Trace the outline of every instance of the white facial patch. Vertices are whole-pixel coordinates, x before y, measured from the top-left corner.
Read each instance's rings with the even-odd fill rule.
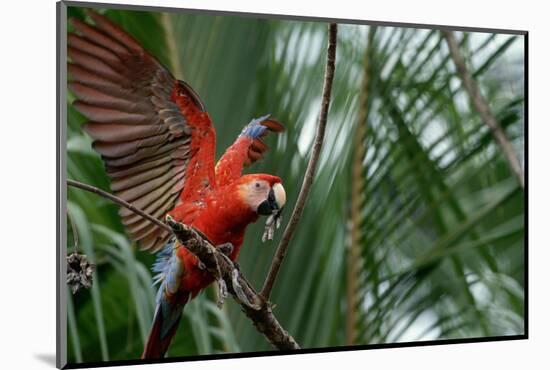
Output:
[[[241,188],[241,194],[250,208],[256,211],[261,203],[267,198],[269,193],[270,187],[268,182],[261,180],[257,180],[259,181],[254,181],[245,185],[245,187]]]

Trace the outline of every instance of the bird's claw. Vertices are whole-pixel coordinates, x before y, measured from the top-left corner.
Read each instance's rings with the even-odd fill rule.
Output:
[[[233,289],[235,293],[241,302],[250,308],[255,309],[253,310],[258,310],[262,307],[256,303],[250,301],[247,296],[244,292],[242,287],[240,283],[239,282],[239,272],[236,268],[232,272],[232,281]]]
[[[241,270],[239,263],[236,261],[233,262],[234,268],[234,269],[238,271],[240,274]]]
[[[218,293],[217,307],[221,309],[228,295],[228,291],[227,286],[224,280],[220,278],[220,279],[217,280],[218,284]]]
[[[174,231],[182,231],[183,229],[183,225],[179,222],[175,221],[175,220],[172,216],[168,215],[166,215],[165,220],[168,225]]]
[[[225,243],[217,246],[218,250],[226,256],[228,256],[233,252],[234,248],[234,246],[230,243]]]
[[[228,264],[233,266],[231,274],[231,283],[233,290],[237,296],[239,300],[249,307],[255,310],[259,310],[261,307],[257,304],[250,301],[244,291],[239,281],[240,269],[238,263],[234,262],[225,254],[221,253],[219,256],[226,260]],[[217,304],[219,308],[223,304],[225,299],[228,293],[227,285],[223,279],[220,268],[219,269],[219,262],[217,267],[218,271],[218,276],[217,280],[219,285],[219,296]]]
[[[255,310],[258,310],[262,307],[258,304],[250,301],[245,293],[239,281],[240,267],[237,263],[232,261],[228,256],[234,251],[234,246],[230,243],[226,243],[215,247],[222,253],[216,254],[227,261],[233,268],[231,275],[232,288],[240,301],[247,306]],[[228,295],[228,288],[226,283],[223,279],[218,261],[216,259],[217,278],[219,294],[217,305],[220,309]],[[266,232],[269,226],[270,229],[269,239],[273,238],[274,229],[280,226],[279,213],[269,216],[268,220],[266,223]],[[172,216],[167,215],[165,219],[167,224],[176,232],[180,232],[185,230],[185,225],[174,220]],[[198,268],[202,270],[206,269],[205,264],[199,260],[198,264]],[[195,229],[199,235],[207,240],[205,236],[197,230]],[[209,252],[214,252],[214,249]]]

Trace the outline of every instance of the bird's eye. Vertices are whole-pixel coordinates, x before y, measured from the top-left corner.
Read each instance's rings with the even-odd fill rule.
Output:
[[[258,182],[255,183],[255,188],[258,189],[261,187],[260,183]]]

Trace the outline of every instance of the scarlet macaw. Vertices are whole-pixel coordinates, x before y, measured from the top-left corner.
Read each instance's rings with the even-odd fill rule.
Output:
[[[118,196],[156,217],[172,216],[175,220],[195,227],[216,245],[231,243],[233,248],[229,255],[232,260],[236,259],[242,244],[246,227],[257,220],[260,215],[276,215],[287,201],[280,177],[264,174],[241,174],[243,167],[261,158],[267,147],[261,139],[270,131],[279,133],[284,127],[275,120],[266,116],[251,121],[215,165],[215,130],[199,96],[186,82],[175,79],[169,71],[134,39],[104,16],[89,11],[95,26],[72,18],[72,24],[77,32],[68,34],[68,70],[70,77],[69,87],[77,98],[73,106],[90,120],[82,127],[93,138],[93,148],[100,153],[111,181],[111,189]],[[199,260],[164,230],[123,207],[119,212],[132,240],[137,241],[144,250],[161,251],[153,268],[160,283],[152,327],[141,358],[163,358],[176,331],[185,304],[213,281],[213,277],[199,266]]]

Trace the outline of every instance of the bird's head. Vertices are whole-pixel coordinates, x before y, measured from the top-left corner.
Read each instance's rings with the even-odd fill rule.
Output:
[[[286,201],[286,195],[285,190],[279,177],[265,174],[249,174],[241,177],[238,190],[242,200],[254,212],[260,215],[264,215],[269,216],[280,213]]]
[[[268,216],[266,222],[265,229],[261,240],[264,241],[273,239],[275,229],[280,227],[282,210],[286,202],[286,194],[280,178],[276,176],[261,174],[246,175],[241,177],[238,191],[245,204],[257,215],[263,215]]]

